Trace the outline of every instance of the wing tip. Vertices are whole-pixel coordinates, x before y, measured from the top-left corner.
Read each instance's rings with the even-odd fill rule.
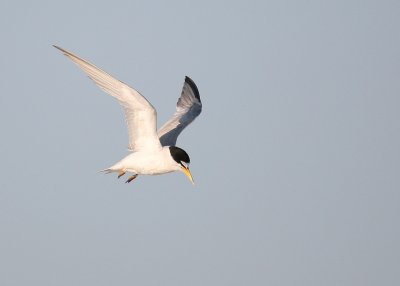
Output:
[[[71,53],[64,49],[59,46],[55,45],[52,45],[53,47],[61,51],[64,55],[69,56],[67,55],[71,55]]]
[[[53,47],[63,52],[64,52],[66,51],[62,48],[56,45],[52,45]]]
[[[193,91],[194,94],[196,98],[200,101],[200,96],[199,91],[196,85],[192,79],[190,77],[186,76],[185,77],[185,83],[187,83]]]

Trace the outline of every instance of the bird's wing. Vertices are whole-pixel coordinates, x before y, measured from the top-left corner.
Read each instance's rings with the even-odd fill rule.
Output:
[[[176,111],[172,118],[163,125],[158,131],[158,135],[160,139],[162,146],[175,146],[176,144],[177,138],[184,128],[190,124],[201,112],[202,108],[202,104],[200,99],[200,95],[197,87],[193,80],[186,76],[181,95],[177,103]]]
[[[128,126],[129,140],[129,149],[133,151],[158,149],[162,148],[156,131],[157,129],[157,113],[153,106],[137,91],[103,71],[87,61],[57,46],[53,46],[61,51],[84,71],[101,89],[115,98],[116,98],[124,109],[126,121]]]

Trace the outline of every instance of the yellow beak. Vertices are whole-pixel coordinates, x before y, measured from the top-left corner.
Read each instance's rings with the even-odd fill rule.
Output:
[[[183,172],[189,179],[192,183],[194,186],[194,182],[193,177],[189,169],[190,168],[181,167],[181,168]]]

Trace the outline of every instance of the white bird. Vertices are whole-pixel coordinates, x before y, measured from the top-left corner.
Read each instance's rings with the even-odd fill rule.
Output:
[[[105,173],[118,172],[118,179],[127,172],[132,173],[126,182],[129,183],[139,175],[155,175],[167,173],[175,171],[181,171],[194,183],[192,175],[189,169],[190,159],[188,154],[182,149],[175,146],[177,138],[184,128],[190,124],[201,112],[202,106],[198,89],[193,80],[186,76],[181,95],[177,103],[176,110],[172,118],[157,131],[157,112],[147,99],[134,89],[103,71],[89,62],[58,46],[53,46],[61,51],[76,64],[104,91],[118,100],[124,110],[129,134],[129,146],[130,154],[112,166],[104,170]]]

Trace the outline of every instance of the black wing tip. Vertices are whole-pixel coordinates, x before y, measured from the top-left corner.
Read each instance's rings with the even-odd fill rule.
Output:
[[[59,50],[63,51],[65,50],[60,47],[56,45],[52,45],[53,47]]]
[[[200,101],[200,96],[199,91],[196,85],[192,79],[190,77],[186,76],[185,77],[185,83],[187,83],[193,91],[196,98]]]
[[[56,45],[52,45],[53,47],[59,50],[64,54],[67,55],[71,53],[66,50]]]

